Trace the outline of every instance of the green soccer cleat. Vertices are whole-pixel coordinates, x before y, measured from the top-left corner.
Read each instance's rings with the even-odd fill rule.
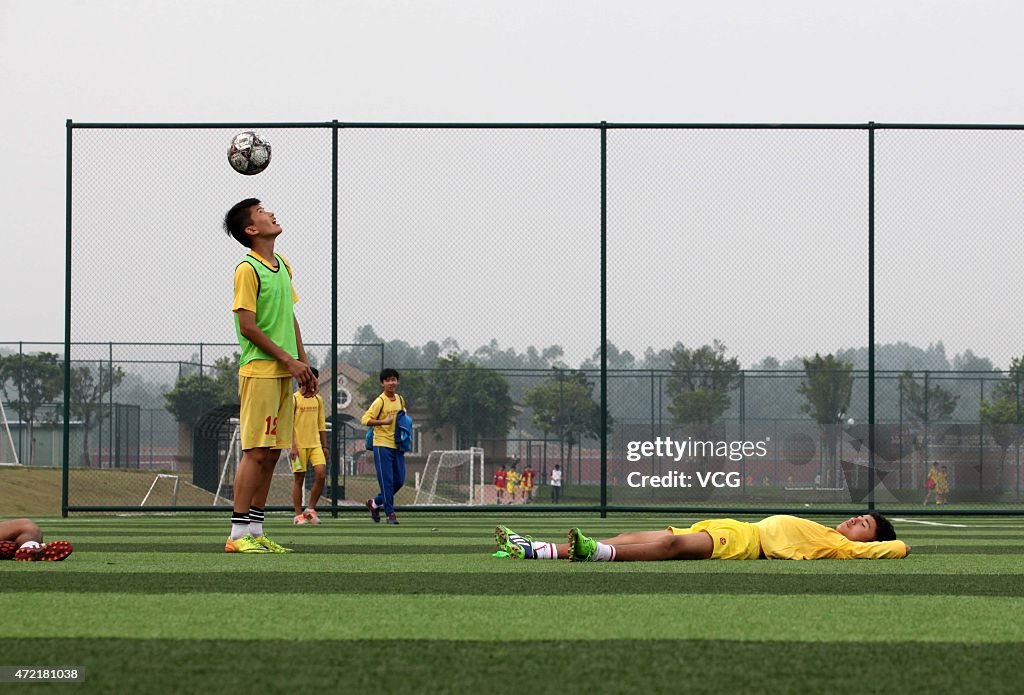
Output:
[[[293,549],[282,546],[264,535],[254,538],[254,540],[264,548],[267,552],[274,553],[290,553],[295,551]]]
[[[568,532],[567,539],[569,547],[569,556],[571,561],[592,561],[595,559],[597,542],[593,539],[586,537],[579,528],[574,528]]]
[[[497,526],[495,532],[495,542],[499,550],[507,553],[510,558],[515,559],[534,559],[532,544],[532,538],[528,536],[523,536],[504,526]]]
[[[269,552],[266,548],[257,541],[250,533],[241,538],[232,540],[228,538],[225,545],[225,552],[230,553],[240,553],[263,554]]]

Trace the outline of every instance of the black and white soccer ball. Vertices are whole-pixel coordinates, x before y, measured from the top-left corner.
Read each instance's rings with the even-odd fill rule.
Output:
[[[252,131],[245,131],[233,136],[228,151],[228,160],[234,170],[245,175],[253,175],[263,172],[268,166],[271,159],[271,147],[269,143]]]

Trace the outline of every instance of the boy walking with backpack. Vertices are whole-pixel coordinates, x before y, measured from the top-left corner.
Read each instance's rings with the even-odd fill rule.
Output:
[[[379,523],[382,509],[388,524],[397,525],[398,521],[394,511],[394,495],[405,483],[405,466],[404,451],[408,450],[411,422],[405,412],[405,401],[396,391],[400,378],[398,371],[392,368],[385,368],[380,373],[380,382],[384,390],[371,404],[361,419],[363,426],[373,426],[372,438],[374,462],[380,493],[374,498],[365,503],[374,522]]]

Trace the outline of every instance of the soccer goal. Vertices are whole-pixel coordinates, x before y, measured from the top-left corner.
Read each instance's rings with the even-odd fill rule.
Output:
[[[467,450],[442,450],[430,452],[417,488],[414,504],[431,505],[474,505],[483,503],[484,487],[484,452],[482,448],[474,447]]]
[[[6,413],[2,401],[0,401],[0,428],[0,465],[20,465],[17,448],[14,443]]]
[[[144,507],[153,494],[155,489],[160,488],[156,497],[165,502],[169,496],[170,506],[176,506],[177,502],[179,485],[179,476],[174,474],[161,474],[156,475],[152,484],[139,505]]]

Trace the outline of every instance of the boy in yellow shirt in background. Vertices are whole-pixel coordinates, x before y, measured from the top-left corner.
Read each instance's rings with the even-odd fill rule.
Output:
[[[515,503],[516,491],[519,486],[520,476],[516,471],[514,465],[509,468],[506,474],[506,490],[509,495],[510,503]]]

